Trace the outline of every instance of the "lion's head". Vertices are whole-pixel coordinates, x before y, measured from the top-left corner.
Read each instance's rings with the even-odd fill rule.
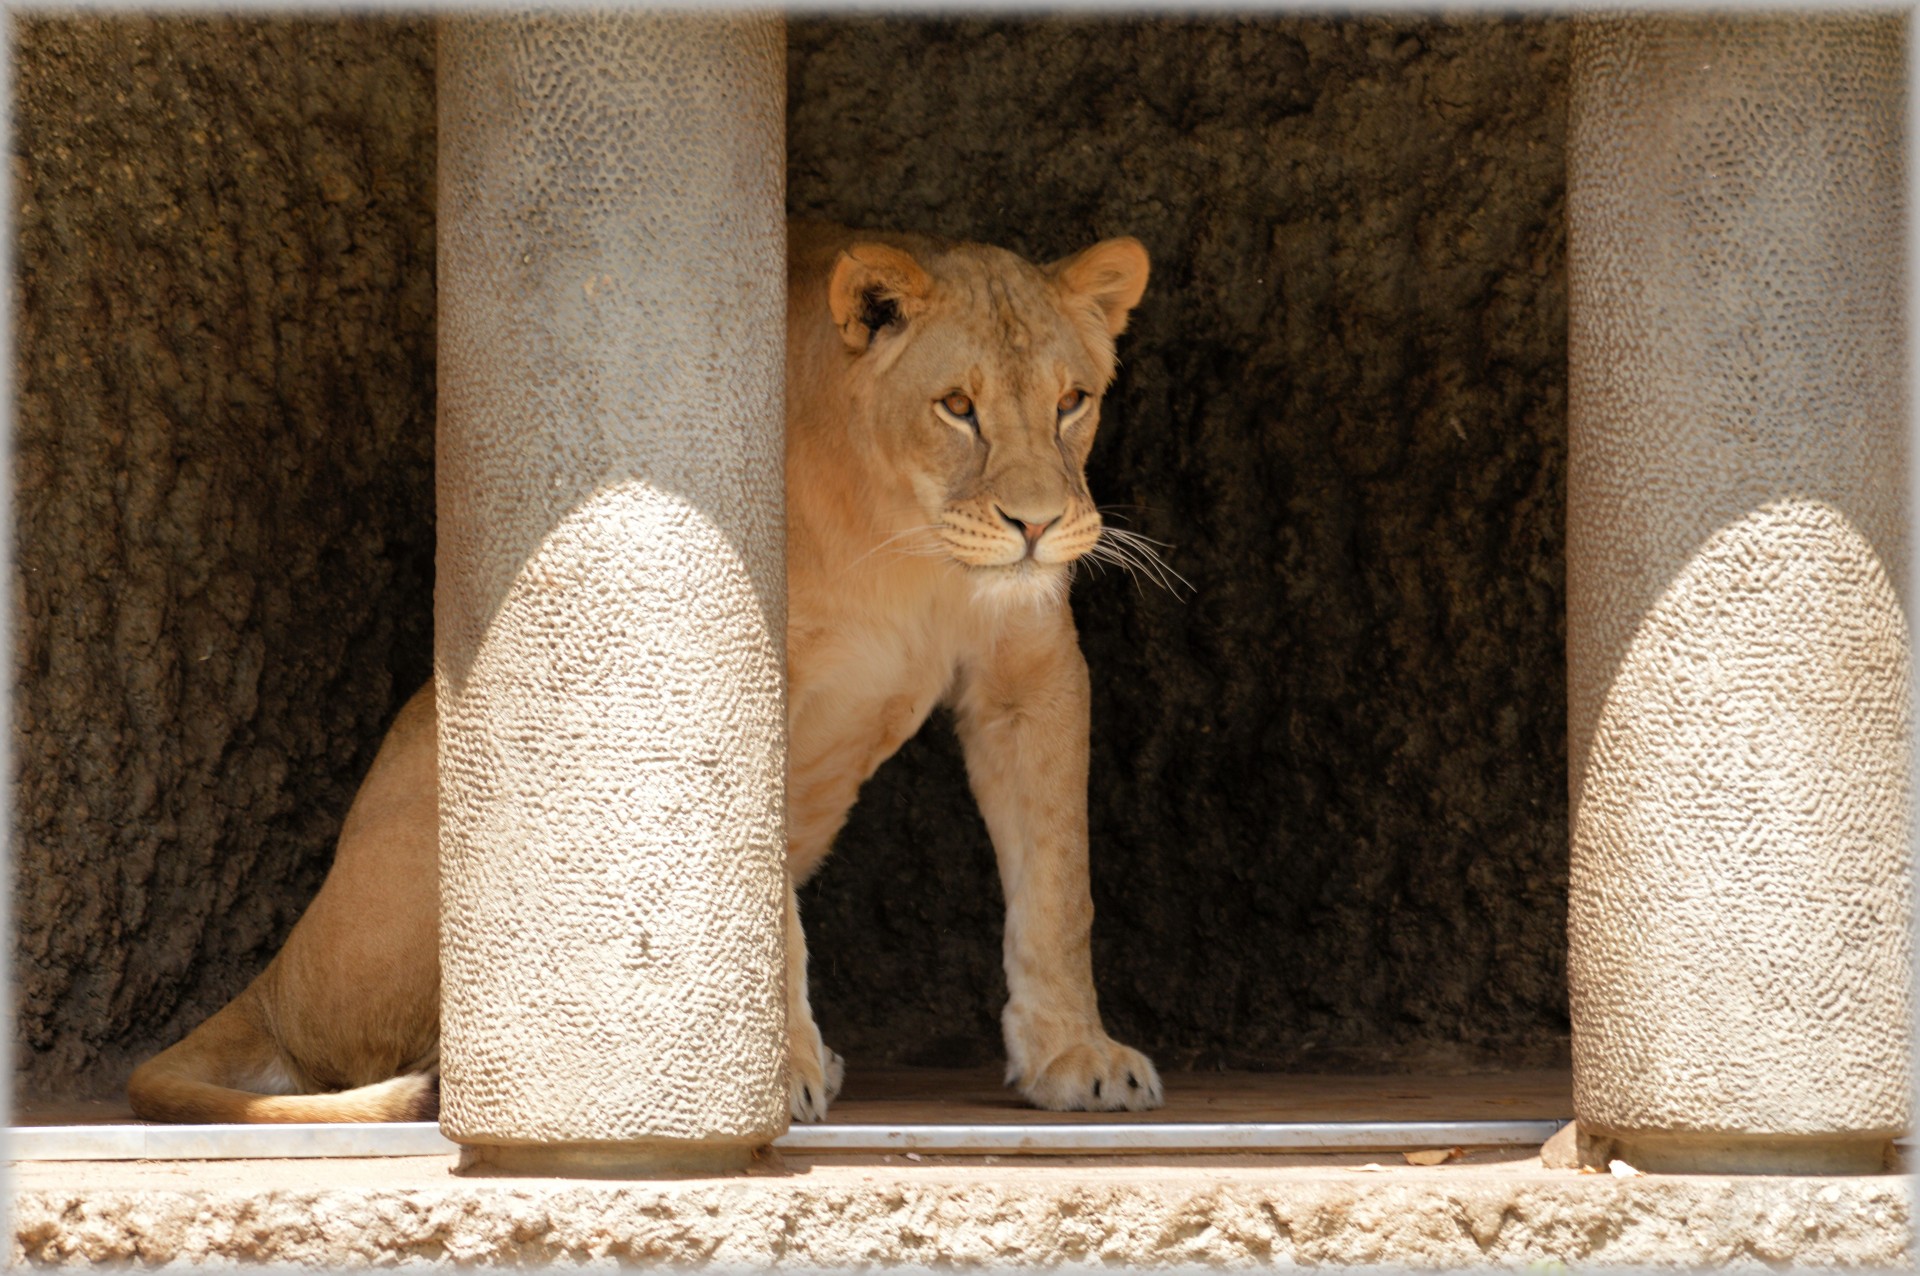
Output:
[[[1103,524],[1088,491],[1083,468],[1098,425],[1101,398],[1116,371],[1114,343],[1144,291],[1149,271],[1148,253],[1136,239],[1106,240],[1053,265],[1038,267],[1004,250],[973,244],[908,249],[880,242],[857,242],[839,253],[827,290],[832,319],[853,357],[860,420],[847,423],[883,482],[910,496],[927,538],[987,589],[1064,586],[1067,565],[1096,547]]]

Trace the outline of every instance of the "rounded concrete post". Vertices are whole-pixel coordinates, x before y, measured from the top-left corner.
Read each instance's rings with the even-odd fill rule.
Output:
[[[1576,1111],[1583,1133],[1611,1138],[1623,1159],[1649,1169],[1832,1171],[1874,1169],[1909,1117],[1910,668],[1906,610],[1903,23],[1898,16],[1781,16],[1710,18],[1638,16],[1577,21],[1569,154],[1571,392],[1567,626],[1573,811],[1569,959]]]
[[[784,46],[779,20],[756,17],[566,15],[445,20],[439,34],[439,394],[436,643],[442,807],[442,1125],[472,1167],[588,1173],[737,1165],[786,1126],[784,980]]]

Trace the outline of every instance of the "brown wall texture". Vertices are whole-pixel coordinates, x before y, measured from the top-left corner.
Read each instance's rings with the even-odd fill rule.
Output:
[[[789,201],[794,212],[985,239],[1046,259],[1111,233],[1140,235],[1157,263],[1090,468],[1095,492],[1193,583],[1180,597],[1110,575],[1085,577],[1075,596],[1096,688],[1093,790],[1097,965],[1111,1027],[1173,1065],[1453,1064],[1548,1057],[1564,1049],[1565,808],[1561,540],[1564,456],[1563,23],[808,19],[790,23]],[[16,74],[16,973],[19,1062],[28,1092],[100,1090],[241,986],[272,952],[324,871],[333,831],[387,718],[428,669],[432,550],[432,33],[422,23],[119,19],[21,23]],[[822,1028],[855,1062],[997,1059],[999,889],[946,722],[938,720],[870,785],[836,855],[805,895]]]
[[[419,24],[109,18],[17,24],[13,147],[16,250],[14,853],[16,1062],[28,1093],[114,1086],[138,1056],[184,1032],[264,966],[324,874],[339,821],[392,711],[431,668],[434,157],[431,28]]]

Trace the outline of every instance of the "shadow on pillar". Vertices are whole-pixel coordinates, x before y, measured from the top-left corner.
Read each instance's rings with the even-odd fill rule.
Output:
[[[1882,1169],[1888,1141],[1908,1126],[1910,1085],[1910,685],[1906,531],[1904,24],[1898,17],[1775,16],[1754,18],[1600,17],[1576,25],[1570,147],[1570,432],[1568,598],[1572,836],[1569,930],[1576,1110],[1582,1129],[1640,1168],[1820,1172]]]
[[[738,1168],[787,1126],[784,972],[784,49],[778,18],[559,15],[446,20],[439,31],[440,403],[436,644],[441,782],[442,1130],[463,1145],[466,1171],[611,1175]]]

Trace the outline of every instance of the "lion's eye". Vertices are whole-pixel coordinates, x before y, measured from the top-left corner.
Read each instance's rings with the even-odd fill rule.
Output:
[[[1058,411],[1061,416],[1069,415],[1078,410],[1085,402],[1088,396],[1082,390],[1074,389],[1065,394],[1058,402]]]
[[[967,396],[958,392],[954,392],[944,397],[940,402],[947,412],[956,417],[963,418],[968,418],[972,416],[975,410],[973,401]]]

